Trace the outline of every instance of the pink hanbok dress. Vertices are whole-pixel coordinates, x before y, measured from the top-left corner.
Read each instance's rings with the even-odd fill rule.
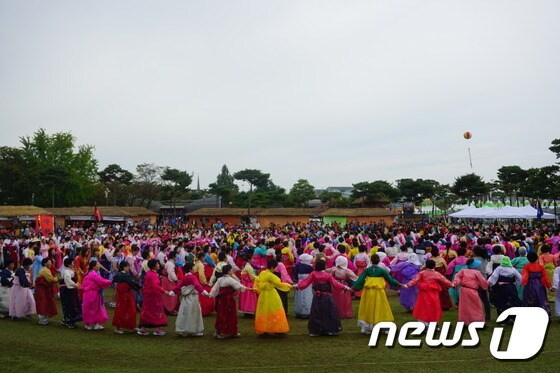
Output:
[[[468,324],[478,321],[485,322],[485,311],[478,292],[478,288],[487,289],[489,284],[478,269],[463,269],[456,274],[453,282],[454,286],[461,285],[460,291],[458,313],[458,321],[462,321]]]
[[[96,271],[89,271],[83,279],[81,287],[83,292],[82,311],[83,322],[85,325],[104,324],[108,319],[107,309],[105,308],[102,293],[102,289],[109,287],[113,283],[109,280],[105,279]]]

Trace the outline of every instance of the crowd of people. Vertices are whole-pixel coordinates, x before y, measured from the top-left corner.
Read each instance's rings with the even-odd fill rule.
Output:
[[[243,314],[253,318],[256,335],[289,333],[288,303],[293,302],[294,318],[307,320],[310,336],[337,335],[342,332],[341,320],[356,317],[360,333],[369,334],[377,322],[394,321],[393,311],[387,296],[388,290],[397,292],[401,306],[422,323],[439,322],[446,311],[457,308],[457,320],[465,322],[488,321],[510,307],[523,306],[541,307],[551,313],[550,303],[555,303],[555,315],[560,316],[559,282],[560,278],[560,231],[552,226],[519,224],[450,224],[443,222],[424,224],[352,224],[345,225],[293,224],[263,228],[225,225],[219,222],[207,227],[188,226],[104,225],[59,228],[50,235],[42,236],[29,229],[16,232],[4,232],[0,244],[0,315],[13,320],[36,319],[39,325],[47,325],[59,313],[58,300],[61,304],[61,324],[74,329],[80,322],[87,331],[103,330],[110,317],[106,307],[114,308],[111,324],[116,334],[165,335],[170,315],[175,316],[175,332],[182,336],[203,336],[205,331],[204,317],[215,313],[214,336],[219,339],[239,336],[238,315]],[[358,315],[354,315],[353,301],[359,301]]]

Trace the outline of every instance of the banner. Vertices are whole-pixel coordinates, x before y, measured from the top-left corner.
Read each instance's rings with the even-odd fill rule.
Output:
[[[42,236],[46,236],[54,232],[54,216],[50,215],[38,215],[36,218],[36,225],[35,227],[36,231],[40,232]]]

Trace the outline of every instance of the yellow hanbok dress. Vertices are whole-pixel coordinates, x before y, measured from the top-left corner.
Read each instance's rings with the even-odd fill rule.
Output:
[[[376,323],[386,321],[395,321],[385,292],[386,282],[396,287],[399,283],[384,269],[374,265],[366,269],[354,283],[353,288],[357,290],[362,290],[360,301],[358,316],[358,325],[361,329],[362,333],[369,333]]]
[[[289,327],[285,312],[279,295],[276,289],[286,292],[291,289],[291,284],[283,283],[274,273],[269,270],[264,270],[259,274],[255,280],[254,287],[259,295],[255,315],[255,330],[257,334],[272,333],[289,333]]]

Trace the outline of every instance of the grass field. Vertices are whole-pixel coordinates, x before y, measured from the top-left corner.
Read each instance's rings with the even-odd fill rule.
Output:
[[[368,337],[360,335],[354,319],[343,321],[344,332],[338,337],[311,337],[307,335],[306,321],[289,318],[291,333],[284,337],[257,337],[253,331],[251,319],[240,317],[239,322],[241,337],[237,339],[217,340],[212,337],[214,317],[205,318],[206,336],[199,338],[180,338],[173,334],[174,318],[170,318],[169,334],[164,337],[113,334],[109,321],[104,332],[87,332],[80,328],[70,330],[60,326],[56,320],[46,327],[37,326],[36,322],[0,320],[0,372],[78,372],[85,371],[108,372],[164,371],[255,371],[336,372],[340,371],[415,372],[560,372],[560,324],[556,318],[551,323],[543,351],[533,360],[525,362],[505,362],[496,360],[489,354],[489,341],[494,323],[489,323],[484,331],[480,332],[481,344],[476,348],[427,348],[414,349],[406,348],[368,347]],[[398,303],[398,298],[392,293],[390,299],[398,323],[412,320],[411,315],[404,312]],[[445,319],[453,321],[457,315],[453,312],[446,312]]]

